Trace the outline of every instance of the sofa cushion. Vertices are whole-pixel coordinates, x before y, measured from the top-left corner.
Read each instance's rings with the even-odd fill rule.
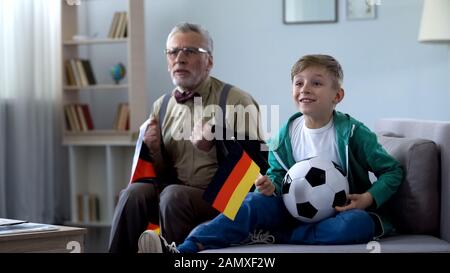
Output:
[[[439,194],[439,176],[440,172],[439,151],[435,143],[430,140],[394,137],[379,135],[378,139],[380,143],[386,150],[390,154],[399,161],[404,168],[405,172],[405,178],[399,189],[388,202],[384,206],[394,225],[400,233],[425,234],[437,235],[439,230],[439,205],[440,201]]]
[[[442,253],[450,253],[450,245],[448,242],[430,235],[400,235],[382,238],[376,242],[372,241],[367,244],[331,245],[304,245],[282,244],[270,244],[248,245],[236,246],[219,249],[210,249],[201,251],[207,253],[366,253],[370,252],[377,253],[423,253],[427,252]]]

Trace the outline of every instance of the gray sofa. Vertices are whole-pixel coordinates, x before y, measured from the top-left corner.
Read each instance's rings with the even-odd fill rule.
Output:
[[[343,253],[374,252],[388,253],[397,252],[450,252],[450,122],[445,122],[405,119],[382,119],[377,122],[375,130],[379,137],[379,141],[387,151],[401,162],[406,171],[406,177],[399,190],[386,205],[395,220],[398,234],[367,244],[343,245],[324,246],[320,245],[307,245],[265,244],[236,246],[220,249],[203,251],[211,253],[254,253],[258,252],[277,253]]]

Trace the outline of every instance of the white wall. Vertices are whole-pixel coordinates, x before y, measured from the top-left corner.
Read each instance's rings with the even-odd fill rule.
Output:
[[[381,0],[376,20],[358,21],[347,21],[345,14],[345,0],[339,1],[339,16],[337,23],[323,24],[301,24],[289,25],[283,24],[282,11],[282,1],[268,0],[146,0],[146,11],[148,82],[151,101],[172,89],[163,52],[167,34],[175,23],[182,21],[190,21],[204,25],[210,31],[215,43],[215,67],[211,74],[251,93],[261,104],[280,104],[280,117],[283,122],[295,111],[290,94],[290,69],[293,63],[304,54],[317,53],[326,53],[335,56],[341,63],[344,69],[346,97],[337,109],[349,113],[373,128],[374,122],[381,117],[401,117],[444,120],[450,120],[450,83],[449,51],[447,45],[429,44],[422,44],[417,41],[422,5],[422,0]]]

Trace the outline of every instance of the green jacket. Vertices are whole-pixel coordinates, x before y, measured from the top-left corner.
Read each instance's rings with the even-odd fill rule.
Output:
[[[382,146],[378,143],[376,135],[362,123],[346,114],[334,110],[333,116],[339,154],[341,162],[344,164],[343,168],[347,175],[350,193],[355,193],[360,194],[367,191],[371,193],[375,203],[367,209],[376,211],[383,224],[383,234],[389,233],[392,229],[391,222],[379,213],[379,209],[397,190],[403,179],[403,170],[399,162],[387,153]],[[293,157],[291,142],[289,135],[289,126],[291,122],[302,115],[301,113],[295,113],[281,129],[277,137],[269,142],[269,163],[270,167],[267,172],[267,176],[271,179],[275,187],[276,194],[280,195],[284,177],[288,169],[296,163]],[[368,171],[373,172],[378,179],[372,184],[369,178]]]

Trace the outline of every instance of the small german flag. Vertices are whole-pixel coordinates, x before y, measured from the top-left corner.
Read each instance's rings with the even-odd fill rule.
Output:
[[[138,182],[138,181],[142,182],[146,180],[156,178],[156,173],[153,166],[152,160],[149,154],[149,150],[145,143],[143,143],[143,138],[147,127],[150,121],[146,121],[141,125],[140,129],[140,133],[136,144],[135,153],[133,159],[132,171],[131,174],[130,183]]]
[[[149,222],[148,226],[147,226],[146,230],[151,230],[155,232],[159,235],[160,233],[160,226],[157,224],[156,224]]]
[[[223,163],[218,169],[211,182],[202,197],[215,208],[233,221],[245,197],[254,183],[260,172],[260,168],[240,145],[237,141],[228,150],[229,153]]]

